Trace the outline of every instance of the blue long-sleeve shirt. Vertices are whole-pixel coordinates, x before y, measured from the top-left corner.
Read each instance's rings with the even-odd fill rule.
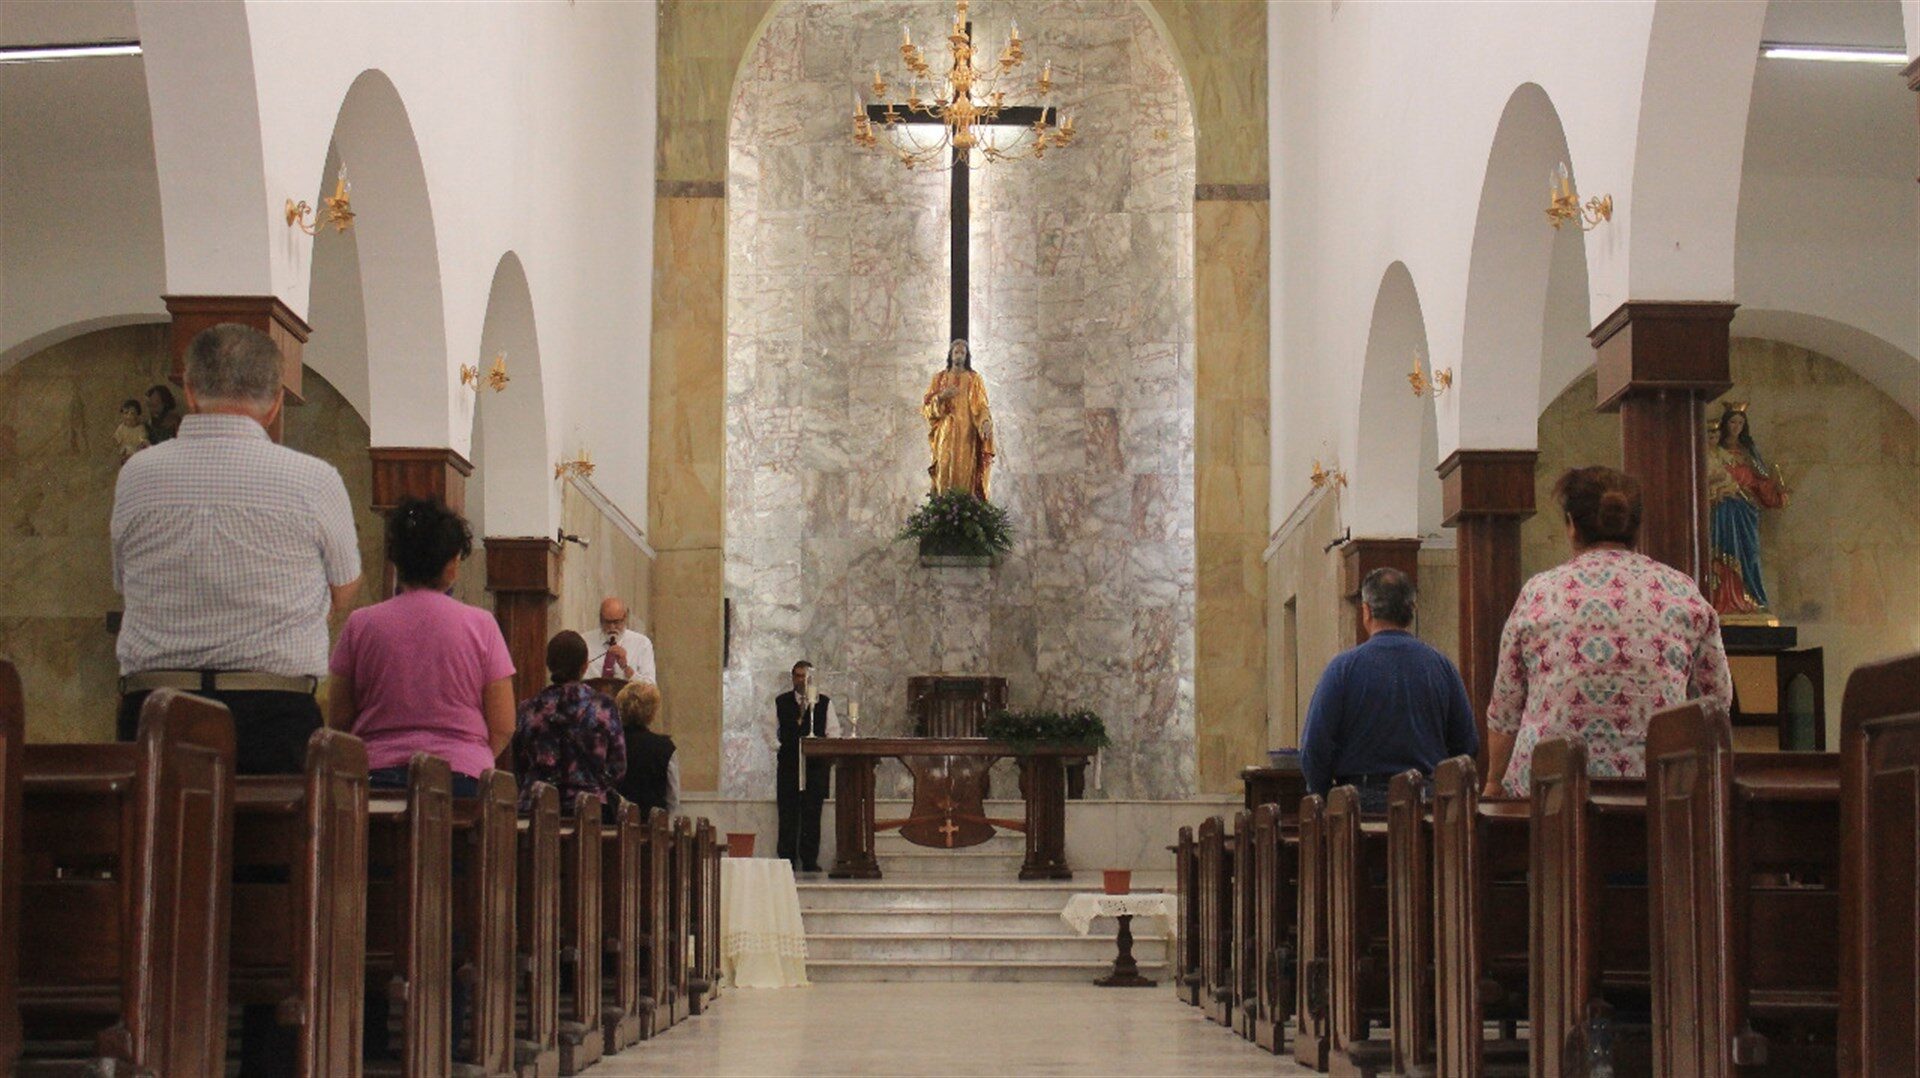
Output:
[[[1413,768],[1430,775],[1440,759],[1477,752],[1478,742],[1471,708],[1461,676],[1451,661],[1435,649],[1403,630],[1386,630],[1336,657],[1326,668],[1310,703],[1300,757],[1309,792],[1325,795],[1336,778],[1396,773]]]

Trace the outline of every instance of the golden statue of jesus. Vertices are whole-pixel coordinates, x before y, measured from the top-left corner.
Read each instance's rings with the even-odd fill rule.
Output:
[[[946,368],[936,374],[923,400],[923,413],[929,424],[929,444],[932,460],[929,470],[933,494],[962,489],[985,501],[989,495],[989,473],[995,452],[992,420],[983,379],[972,369],[968,344],[963,340],[952,341]]]

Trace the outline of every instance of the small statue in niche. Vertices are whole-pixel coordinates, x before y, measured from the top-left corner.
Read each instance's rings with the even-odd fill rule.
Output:
[[[1725,402],[1719,420],[1709,428],[1714,440],[1708,450],[1707,479],[1710,525],[1710,554],[1706,574],[1706,595],[1722,615],[1764,615],[1770,604],[1762,573],[1758,528],[1761,510],[1781,509],[1788,504],[1790,493],[1776,469],[1770,466],[1755,444],[1745,402]]]
[[[120,419],[113,433],[114,441],[119,451],[122,463],[150,444],[145,420],[140,402],[135,399],[126,399],[119,408]]]

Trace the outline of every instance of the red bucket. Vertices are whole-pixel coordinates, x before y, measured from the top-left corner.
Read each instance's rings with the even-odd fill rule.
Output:
[[[726,841],[728,856],[734,858],[751,858],[754,850],[756,834],[751,832],[727,832]]]
[[[1105,893],[1111,895],[1124,895],[1130,893],[1131,870],[1115,870],[1109,869],[1103,871],[1103,884]]]

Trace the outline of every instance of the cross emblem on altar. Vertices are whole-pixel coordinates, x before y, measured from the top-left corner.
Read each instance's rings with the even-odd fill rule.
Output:
[[[937,830],[942,833],[949,848],[953,846],[953,837],[960,829],[949,816]]]

